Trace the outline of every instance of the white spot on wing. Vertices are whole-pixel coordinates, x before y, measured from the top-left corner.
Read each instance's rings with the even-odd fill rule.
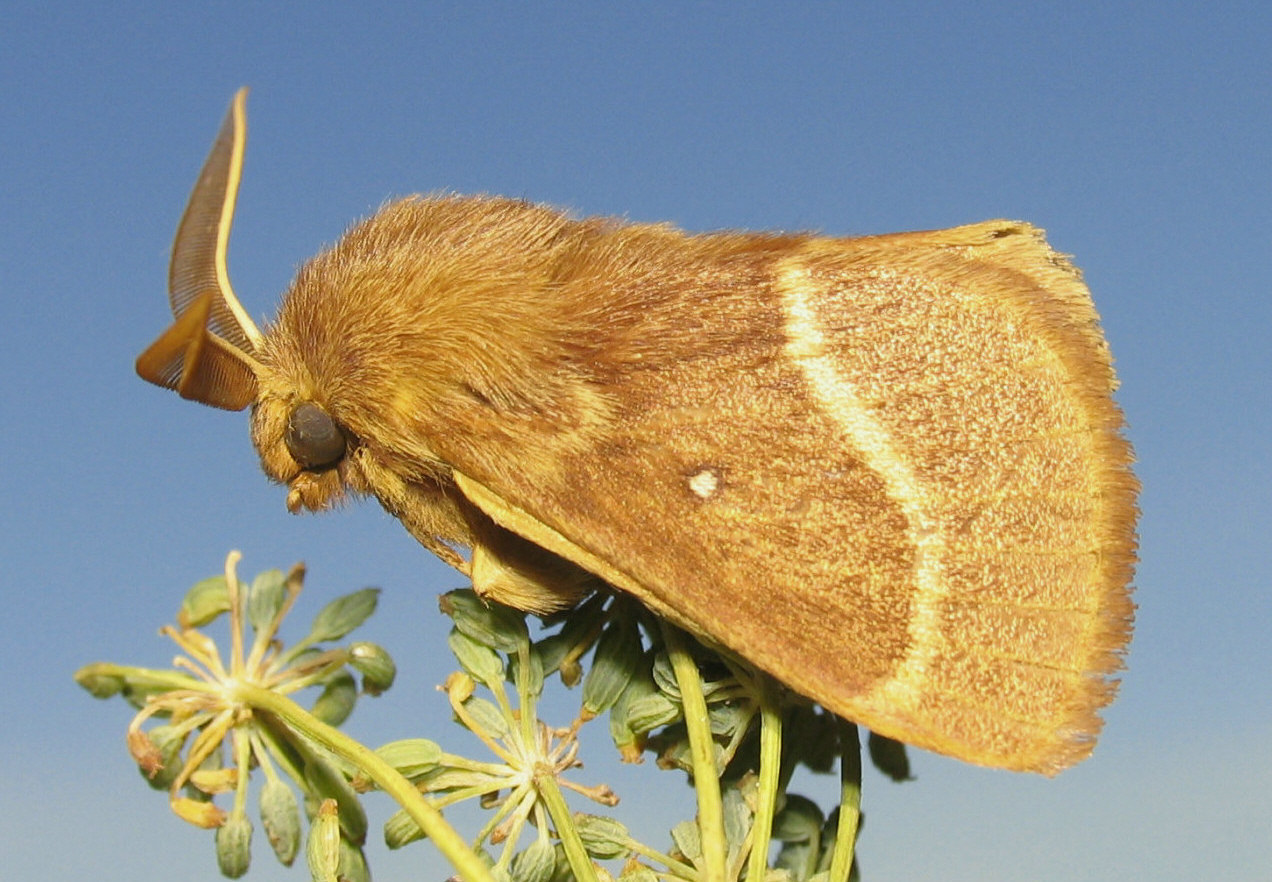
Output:
[[[710,499],[718,492],[720,484],[720,477],[717,471],[709,467],[703,467],[688,477],[688,485],[691,492],[696,496],[702,499]]]

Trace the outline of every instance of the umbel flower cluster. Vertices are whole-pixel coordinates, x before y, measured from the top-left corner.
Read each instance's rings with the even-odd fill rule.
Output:
[[[448,644],[459,665],[442,687],[455,721],[475,734],[492,756],[477,759],[446,752],[433,739],[413,738],[371,749],[338,731],[361,694],[377,695],[391,686],[397,669],[387,651],[371,642],[343,642],[375,609],[378,590],[366,589],[334,599],[319,611],[305,637],[285,648],[279,628],[301,593],[305,569],[267,570],[247,584],[237,577],[238,552],[229,554],[223,574],[197,583],[185,596],[175,625],[161,629],[182,651],[168,671],[99,663],[78,670],[76,680],[98,698],[120,695],[138,709],[127,730],[129,750],[149,785],[166,792],[175,815],[213,831],[221,873],[236,878],[249,869],[255,815],[277,859],[289,866],[300,852],[303,812],[310,820],[306,854],[312,878],[326,882],[369,880],[363,849],[369,829],[360,794],[378,788],[401,806],[384,824],[383,839],[393,849],[427,837],[469,882],[596,880],[718,882],[737,880],[845,880],[856,877],[854,848],[859,819],[860,751],[856,728],[787,692],[768,677],[702,645],[625,597],[600,593],[531,632],[525,614],[480,599],[468,589],[447,593],[440,607],[454,621]],[[609,735],[625,762],[655,754],[659,769],[688,771],[687,819],[671,829],[669,846],[656,847],[635,840],[612,810],[619,800],[608,786],[574,781],[581,732],[598,717],[608,720]],[[841,770],[841,801],[831,813],[786,789],[798,764],[819,771]],[[580,713],[566,726],[552,726],[538,717],[539,698],[552,678],[581,691]],[[868,750],[875,765],[896,781],[910,776],[902,745],[871,735]],[[491,811],[478,832],[464,837],[444,819],[446,807],[472,798]],[[204,630],[217,620],[228,620],[228,646],[220,647]],[[307,710],[292,698],[304,689],[318,692]],[[589,812],[573,811],[566,795],[585,799]],[[257,778],[255,812],[249,812],[253,777]]]

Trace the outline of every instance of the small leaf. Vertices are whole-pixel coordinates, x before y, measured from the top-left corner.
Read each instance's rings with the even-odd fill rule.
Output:
[[[311,627],[308,639],[312,642],[332,641],[340,639],[362,624],[376,609],[380,588],[366,588],[335,599],[326,605],[317,615]]]
[[[205,579],[197,583],[188,590],[183,600],[177,616],[177,620],[182,629],[197,628],[210,622],[230,608],[229,595],[224,574]]]
[[[677,850],[683,857],[692,862],[698,862],[702,856],[700,832],[698,825],[695,821],[682,821],[674,826],[671,831],[671,835]]]
[[[463,669],[475,679],[487,684],[491,684],[503,680],[505,675],[504,663],[500,655],[487,644],[483,643],[463,632],[457,626],[452,629],[448,638],[448,645]]]
[[[475,641],[496,650],[508,653],[515,652],[519,646],[528,644],[529,636],[525,621],[525,614],[492,601],[488,603],[479,598],[471,589],[460,589],[443,594],[439,602],[441,610],[453,619],[457,628]]]
[[[218,865],[221,873],[228,878],[238,878],[244,875],[250,866],[250,846],[252,831],[250,820],[243,814],[232,814],[223,825],[217,828],[215,838]]]
[[[267,777],[260,793],[260,814],[265,833],[278,860],[286,867],[292,864],[299,850],[301,822],[298,803],[294,791],[282,779]]]
[[[905,745],[898,741],[870,732],[868,738],[868,751],[873,765],[881,772],[895,782],[913,780]]]
[[[271,626],[286,600],[286,577],[280,570],[272,569],[259,573],[253,581],[248,594],[248,620],[255,631],[259,632]]]
[[[475,725],[489,736],[496,739],[500,739],[508,734],[509,728],[508,722],[494,703],[478,697],[470,697],[463,704],[464,709],[471,717]]]
[[[826,817],[817,805],[805,797],[795,794],[787,794],[786,805],[775,815],[772,834],[773,838],[785,842],[800,842],[815,841],[819,835]]]

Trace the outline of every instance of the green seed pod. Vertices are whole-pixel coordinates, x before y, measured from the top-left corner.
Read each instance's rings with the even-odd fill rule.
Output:
[[[250,846],[252,831],[250,820],[243,814],[231,814],[216,831],[215,840],[218,865],[221,873],[228,878],[239,878],[247,872],[250,864]]]
[[[342,838],[340,842],[339,865],[339,876],[340,882],[370,882],[371,878],[364,854],[361,848]]]
[[[403,808],[394,813],[384,824],[384,839],[386,846],[390,849],[397,849],[425,837],[424,832]]]
[[[434,770],[439,764],[442,754],[440,746],[432,741],[420,738],[398,740],[384,745],[375,751],[381,758],[405,777],[412,780]]]
[[[340,828],[337,805],[334,799],[325,799],[311,825],[306,848],[307,863],[314,882],[337,882],[340,856]]]
[[[147,774],[143,769],[143,776],[154,790],[167,790],[182,768],[180,752],[188,734],[171,726],[164,725],[152,727],[145,733],[158,754],[160,766],[154,769],[152,774]]]
[[[349,647],[350,664],[363,675],[363,691],[371,695],[378,695],[390,688],[396,678],[396,666],[390,654],[382,647],[377,644],[366,642],[356,642]]]
[[[300,841],[300,812],[295,794],[291,787],[278,778],[267,777],[260,793],[260,814],[264,830],[278,860],[285,866],[291,866],[298,852]]]
[[[795,794],[788,794],[782,810],[777,813],[774,819],[772,837],[783,842],[804,842],[818,839],[826,817],[817,805],[805,797]]]
[[[471,589],[460,589],[446,593],[440,598],[439,605],[442,611],[453,619],[459,629],[477,642],[497,650],[508,653],[515,652],[519,646],[528,644],[529,636],[525,621],[525,614],[495,602],[482,601]]]
[[[555,851],[550,841],[546,838],[536,838],[527,848],[514,856],[511,866],[511,877],[518,882],[547,882],[551,879],[555,865]]]
[[[509,730],[507,721],[494,703],[478,697],[470,697],[465,701],[463,706],[478,728],[485,732],[488,736],[499,739],[507,735]]]
[[[352,675],[342,670],[332,676],[311,708],[311,713],[320,720],[332,726],[338,726],[346,720],[355,706],[357,698],[357,686]]]
[[[677,851],[682,856],[689,861],[696,863],[701,859],[702,855],[700,830],[696,821],[688,820],[676,824],[670,832]]]
[[[644,669],[644,653],[639,631],[634,621],[626,620],[614,623],[604,631],[598,641],[592,665],[584,680],[582,717],[586,719],[597,716],[612,707],[632,680],[642,674]]]
[[[76,682],[96,698],[103,699],[109,698],[117,694],[125,687],[126,681],[122,675],[106,672],[106,666],[100,665],[90,665],[78,670],[74,676]]]
[[[627,857],[630,853],[629,845],[630,835],[625,825],[615,819],[603,816],[580,813],[574,816],[577,831],[587,853],[595,859],[604,860]]]

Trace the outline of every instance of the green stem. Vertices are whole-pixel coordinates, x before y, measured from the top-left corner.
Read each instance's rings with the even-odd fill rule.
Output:
[[[859,735],[856,725],[841,720],[841,796],[837,829],[828,882],[847,882],[852,868],[856,837],[860,816],[861,779],[862,767]]]
[[[661,627],[666,648],[679,686],[690,747],[694,785],[697,796],[698,820],[704,867],[704,882],[727,882],[727,848],[723,819],[723,808],[708,712],[697,664],[686,647],[682,631],[663,621]]]
[[[779,777],[781,766],[782,722],[779,704],[771,684],[765,676],[759,675],[756,682],[759,688],[761,718],[760,749],[757,801],[752,829],[752,842],[748,867],[748,879],[761,880],[766,876],[768,855],[779,788]]]
[[[588,855],[578,832],[571,813],[557,782],[555,775],[550,769],[545,769],[535,774],[536,788],[551,817],[562,844],[576,882],[599,882],[593,862]]]
[[[467,882],[495,882],[480,858],[409,781],[373,751],[336,729],[318,720],[290,699],[249,683],[236,682],[232,691],[233,700],[273,715],[289,728],[323,746],[337,756],[354,765],[400,805]]]
[[[629,838],[623,842],[633,853],[646,858],[652,862],[663,864],[674,878],[697,881],[701,878],[698,870],[690,864],[680,861],[637,840]],[[663,877],[668,874],[658,874]]]

